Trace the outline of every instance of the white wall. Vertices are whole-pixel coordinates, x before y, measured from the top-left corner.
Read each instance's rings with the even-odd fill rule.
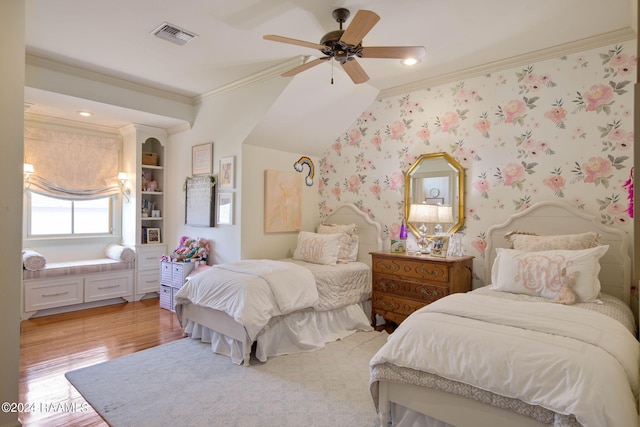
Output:
[[[165,172],[167,194],[165,204],[166,219],[164,232],[169,252],[177,246],[180,236],[203,237],[213,241],[209,264],[235,261],[241,259],[241,200],[248,187],[242,181],[243,173],[242,144],[255,125],[261,120],[266,112],[288,83],[289,79],[273,78],[231,92],[203,100],[191,130],[171,135],[166,150],[167,165]],[[191,176],[191,146],[210,142],[214,144],[213,157],[214,175],[218,174],[220,158],[231,156],[235,156],[235,207],[234,225],[220,225],[213,228],[184,226],[185,195],[182,187],[187,176]]]
[[[20,290],[22,266],[21,260],[22,188],[23,142],[23,110],[19,107],[24,100],[23,92],[24,82],[24,2],[20,0],[8,0],[0,3],[0,50],[3,55],[2,78],[0,82],[0,148],[2,152],[0,159],[0,181],[2,185],[0,191],[1,214],[0,231],[0,269],[3,273],[0,284],[2,295],[0,302],[0,340],[3,349],[0,353],[0,402],[18,402],[18,383],[20,336]],[[0,416],[0,426],[18,426],[18,413],[1,411]]]
[[[241,259],[259,259],[264,258],[275,259],[288,257],[292,256],[297,243],[298,232],[264,233],[264,227],[265,184],[264,175],[266,169],[295,172],[293,165],[303,155],[308,155],[264,148],[245,144],[242,151],[243,183],[241,222],[242,220],[241,253]],[[313,186],[304,185],[304,180],[309,170],[305,168],[299,175],[302,182],[302,230],[314,231],[320,217],[318,207],[320,199],[316,175]],[[309,156],[316,165],[318,160]]]

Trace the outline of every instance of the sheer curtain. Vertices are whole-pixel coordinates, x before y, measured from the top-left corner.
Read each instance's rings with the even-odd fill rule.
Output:
[[[69,199],[95,199],[117,194],[119,190],[117,179],[121,141],[117,136],[113,138],[44,128],[25,126],[24,140],[25,163],[32,163],[36,172],[30,178],[30,190],[48,196]]]

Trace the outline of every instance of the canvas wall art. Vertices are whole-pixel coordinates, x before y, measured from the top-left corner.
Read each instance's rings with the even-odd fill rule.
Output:
[[[271,170],[265,170],[265,201],[264,232],[287,232],[300,231],[302,219],[302,181],[300,176],[295,172],[290,172]]]

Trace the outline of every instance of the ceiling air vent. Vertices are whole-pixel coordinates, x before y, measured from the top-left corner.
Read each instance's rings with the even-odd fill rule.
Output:
[[[197,36],[197,34],[184,30],[174,25],[165,22],[150,33],[155,36],[178,45],[183,45]]]

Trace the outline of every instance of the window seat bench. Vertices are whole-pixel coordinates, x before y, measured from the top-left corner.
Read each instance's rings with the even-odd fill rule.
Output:
[[[23,269],[23,303],[21,313],[22,321],[36,314],[52,314],[120,302],[125,301],[133,301],[134,295],[134,285],[135,261],[126,262],[109,258],[102,258],[89,260],[49,263],[42,269],[34,271]]]

